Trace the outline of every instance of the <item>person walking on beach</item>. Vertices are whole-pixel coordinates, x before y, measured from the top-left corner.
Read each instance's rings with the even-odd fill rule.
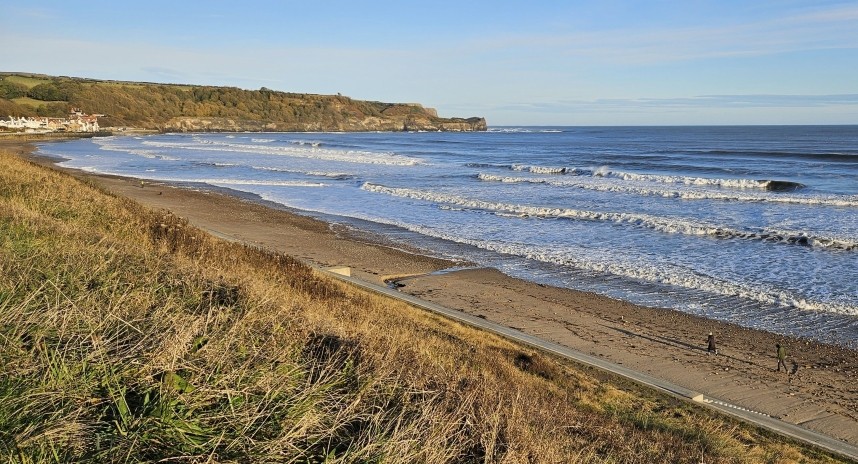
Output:
[[[777,370],[779,372],[782,365],[785,372],[790,373],[785,363],[786,351],[785,347],[780,344],[781,343],[776,343],[777,353],[777,357],[778,361]]]
[[[707,350],[707,354],[718,354],[715,342],[715,338],[712,332],[709,332],[707,340],[708,345]]]

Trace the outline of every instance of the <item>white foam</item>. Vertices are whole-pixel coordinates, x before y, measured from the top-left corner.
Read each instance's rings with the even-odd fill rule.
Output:
[[[388,187],[370,183],[366,183],[361,187],[365,190],[394,196],[455,205],[467,208],[484,210],[514,215],[522,217],[559,218],[626,224],[645,227],[665,233],[724,238],[732,238],[776,242],[790,243],[846,250],[858,250],[858,239],[846,239],[814,235],[803,232],[786,232],[772,229],[742,230],[716,224],[675,217],[664,217],[638,213],[610,212],[581,210],[565,208],[533,206],[493,202],[413,189]]]
[[[533,166],[514,164],[508,167],[516,171],[525,171],[537,174],[564,174],[587,175],[594,177],[609,177],[621,180],[656,183],[721,188],[731,188],[743,190],[749,189],[768,190],[777,182],[770,180],[745,179],[739,178],[733,179],[710,178],[687,176],[673,176],[667,175],[645,174],[611,170],[608,166],[601,166],[594,168]],[[794,186],[800,187],[799,183]]]
[[[171,182],[203,183],[217,186],[226,185],[268,186],[289,187],[326,187],[328,184],[302,181],[271,180],[226,179],[208,178],[175,178],[173,179],[165,179]]]
[[[536,174],[563,174],[567,172],[567,168],[563,167],[532,166],[526,165],[515,164],[511,166],[511,170],[519,171],[523,171],[530,172]]]
[[[679,188],[669,189],[638,184],[623,185],[613,182],[609,179],[586,177],[555,178],[537,177],[510,177],[481,173],[477,176],[479,180],[508,183],[533,183],[606,192],[631,194],[645,196],[656,196],[689,200],[704,200],[764,202],[845,207],[858,207],[858,196],[820,195],[801,195],[777,193],[765,193],[731,192],[685,188]]]
[[[529,133],[534,132],[530,129],[518,127],[516,128],[491,128],[491,127],[487,129],[487,132],[492,133]]]
[[[318,141],[298,140],[290,140],[289,143],[302,146],[308,145],[313,147],[316,148],[322,145],[322,142]]]
[[[126,147],[120,144],[120,139],[114,137],[95,138],[92,142],[99,146],[100,150],[120,152],[126,153],[150,159],[155,159],[167,161],[177,161],[179,158],[163,154],[156,150],[134,149]]]
[[[251,166],[252,169],[256,170],[260,170],[278,172],[307,175],[316,177],[337,178],[339,179],[352,177],[354,175],[349,173],[339,172],[315,171],[298,170],[278,167],[262,166]]]
[[[537,246],[514,243],[505,243],[451,234],[450,229],[442,229],[363,215],[357,215],[361,219],[396,226],[423,235],[473,246],[477,248],[502,254],[516,256],[530,260],[554,264],[597,273],[602,273],[649,283],[666,285],[730,297],[738,297],[775,306],[856,316],[858,309],[854,302],[826,301],[818,301],[787,291],[762,284],[753,285],[734,282],[707,275],[667,262],[645,263],[635,260],[627,260],[618,254],[602,255],[587,249],[562,250],[541,248]]]
[[[601,170],[600,175],[606,177],[613,177],[624,180],[629,180],[695,186],[705,186],[726,188],[749,189],[760,189],[765,190],[769,188],[771,181],[765,180],[743,179],[727,179],[661,175],[647,174],[642,174],[619,171],[613,171],[604,166]]]
[[[315,147],[295,146],[279,146],[259,145],[214,141],[194,138],[193,143],[157,141],[152,140],[143,142],[143,144],[152,147],[201,151],[236,152],[261,155],[282,156],[320,160],[354,163],[402,166],[409,166],[425,164],[424,160],[391,153],[384,153],[355,150],[334,150]]]

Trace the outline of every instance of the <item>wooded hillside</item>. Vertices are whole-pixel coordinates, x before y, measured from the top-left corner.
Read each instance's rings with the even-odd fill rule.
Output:
[[[133,127],[162,130],[250,130],[305,131],[418,130],[453,130],[460,131],[485,130],[486,124],[483,118],[439,118],[434,110],[415,104],[399,104],[356,100],[343,96],[290,93],[267,89],[245,90],[233,87],[224,87],[108,81],[79,78],[24,74],[0,73],[0,117],[15,116],[65,116],[71,107],[80,108],[84,113],[106,115],[99,120],[102,127]]]

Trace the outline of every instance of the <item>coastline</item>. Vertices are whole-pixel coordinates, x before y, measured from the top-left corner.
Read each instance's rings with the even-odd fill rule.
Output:
[[[85,178],[117,195],[128,197],[149,207],[168,209],[214,235],[280,251],[321,266],[349,266],[354,277],[376,283],[411,275],[400,282],[399,291],[497,322],[605,359],[841,439],[858,445],[858,414],[853,410],[858,398],[854,385],[858,379],[858,352],[841,347],[744,328],[666,309],[643,307],[589,293],[540,285],[509,277],[493,269],[462,269],[439,274],[429,273],[461,265],[380,244],[373,237],[244,198],[218,193],[185,189],[159,183],[140,186],[139,180],[64,170],[80,178]],[[774,344],[785,343],[790,352],[786,362],[799,368],[794,376],[775,372]],[[43,165],[55,166],[55,160],[32,155],[26,143],[2,145]],[[714,332],[720,355],[706,355],[706,333]]]

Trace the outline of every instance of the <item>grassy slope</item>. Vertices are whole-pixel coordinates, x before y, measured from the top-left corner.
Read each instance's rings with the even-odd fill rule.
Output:
[[[27,97],[17,97],[10,101],[18,105],[24,105],[32,108],[36,108],[43,105],[50,103],[65,103],[61,101],[43,101],[34,99]]]
[[[50,80],[46,78],[20,75],[11,75],[3,77],[8,81],[23,85],[28,88],[31,88],[37,85],[50,82]]]
[[[380,297],[365,294],[318,275],[294,259],[211,238],[168,214],[148,211],[129,201],[109,196],[91,186],[0,152],[0,301],[0,458],[4,462],[138,462],[170,458],[182,462],[697,462],[703,454],[707,462],[835,462],[828,457],[694,407],[586,369],[579,369],[499,339]]]

